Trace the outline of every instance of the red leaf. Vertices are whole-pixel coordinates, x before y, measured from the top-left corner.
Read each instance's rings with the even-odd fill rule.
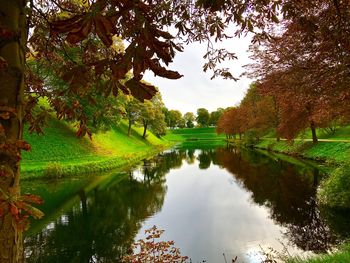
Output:
[[[141,101],[142,101],[145,99],[150,100],[157,92],[156,88],[154,86],[143,83],[133,78],[134,79],[131,79],[125,83],[126,86],[130,91],[133,96]]]

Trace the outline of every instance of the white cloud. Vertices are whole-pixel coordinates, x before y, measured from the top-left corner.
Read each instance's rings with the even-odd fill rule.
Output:
[[[235,105],[244,97],[245,92],[252,80],[242,76],[237,82],[230,80],[225,80],[218,78],[211,80],[212,72],[203,73],[202,67],[205,62],[203,56],[206,50],[206,44],[195,43],[185,47],[184,52],[177,54],[172,64],[170,64],[170,69],[180,72],[184,77],[178,80],[173,80],[157,77],[151,72],[146,73],[144,79],[150,82],[159,88],[166,106],[170,109],[175,109],[179,110],[183,113],[190,111],[195,113],[198,108],[202,107],[212,111],[220,107],[227,107]],[[228,39],[219,46],[236,53],[238,59],[223,63],[223,67],[229,67],[235,76],[239,77],[243,70],[242,66],[249,63],[248,53],[247,50],[250,43],[250,37]]]

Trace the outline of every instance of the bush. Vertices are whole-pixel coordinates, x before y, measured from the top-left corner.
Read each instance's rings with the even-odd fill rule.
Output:
[[[61,164],[57,162],[49,162],[44,171],[44,177],[47,178],[61,178],[63,176],[64,172],[63,168]]]
[[[131,255],[127,255],[123,257],[122,262],[162,262],[183,263],[187,262],[188,256],[182,256],[179,249],[174,247],[174,241],[158,241],[164,231],[165,230],[159,230],[155,225],[152,228],[145,230],[145,234],[148,236],[143,239],[139,240],[133,244],[134,251]]]
[[[255,145],[259,142],[258,137],[258,133],[254,130],[251,130],[247,131],[244,135],[244,141],[246,145],[250,147]]]
[[[350,164],[346,164],[334,170],[329,177],[321,183],[318,193],[320,203],[329,206],[339,208],[343,208],[350,209]]]

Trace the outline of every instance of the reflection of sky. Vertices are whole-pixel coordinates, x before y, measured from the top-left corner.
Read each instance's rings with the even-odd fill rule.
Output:
[[[165,229],[164,240],[175,240],[175,246],[180,248],[183,255],[191,256],[193,262],[204,260],[208,262],[225,262],[223,252],[229,261],[237,255],[240,261],[255,263],[259,262],[261,246],[266,250],[269,246],[281,251],[283,247],[280,242],[287,244],[282,235],[283,228],[277,225],[269,218],[268,209],[254,204],[251,200],[251,193],[247,192],[232,179],[232,175],[217,166],[211,165],[209,169],[205,170],[198,169],[199,162],[197,161],[192,165],[184,164],[180,170],[171,170],[167,177],[168,190],[162,210],[153,217],[146,221],[136,239],[142,238],[145,229],[155,225],[161,229]],[[293,253],[296,249],[290,248],[289,252]]]

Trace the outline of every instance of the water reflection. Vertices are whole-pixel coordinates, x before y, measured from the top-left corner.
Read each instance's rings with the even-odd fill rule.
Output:
[[[338,237],[350,236],[344,233],[344,229],[350,229],[348,222],[342,222],[341,228],[338,221],[330,219],[338,218],[336,212],[320,210],[315,201],[315,195],[320,176],[317,169],[301,165],[294,165],[277,159],[273,159],[253,151],[239,151],[230,147],[205,150],[183,149],[168,151],[142,163],[138,168],[128,171],[126,176],[108,176],[97,183],[88,184],[71,193],[78,200],[70,202],[48,223],[43,224],[40,230],[30,232],[25,241],[25,249],[28,262],[119,262],[121,257],[130,249],[132,243],[145,220],[162,210],[163,204],[166,197],[168,184],[166,175],[173,169],[183,169],[184,162],[188,166],[198,165],[199,171],[215,166],[230,172],[232,180],[249,194],[251,203],[268,209],[270,218],[284,229],[284,236],[294,245],[302,249],[318,253],[327,250],[336,242]],[[56,190],[52,195],[46,210],[50,211],[50,203],[55,207],[55,195],[60,196],[60,190]],[[180,204],[181,208],[187,204]]]
[[[266,206],[270,209],[270,217],[277,223],[287,228],[287,231],[283,234],[295,245],[304,250],[312,251],[317,253],[326,251],[332,247],[336,242],[336,238],[322,217],[315,201],[316,192],[319,179],[319,171],[316,169],[293,165],[278,159],[274,162],[270,160],[262,155],[252,151],[238,152],[234,150],[221,149],[219,155],[219,163],[234,175],[237,180],[252,194],[252,198],[255,203]]]

